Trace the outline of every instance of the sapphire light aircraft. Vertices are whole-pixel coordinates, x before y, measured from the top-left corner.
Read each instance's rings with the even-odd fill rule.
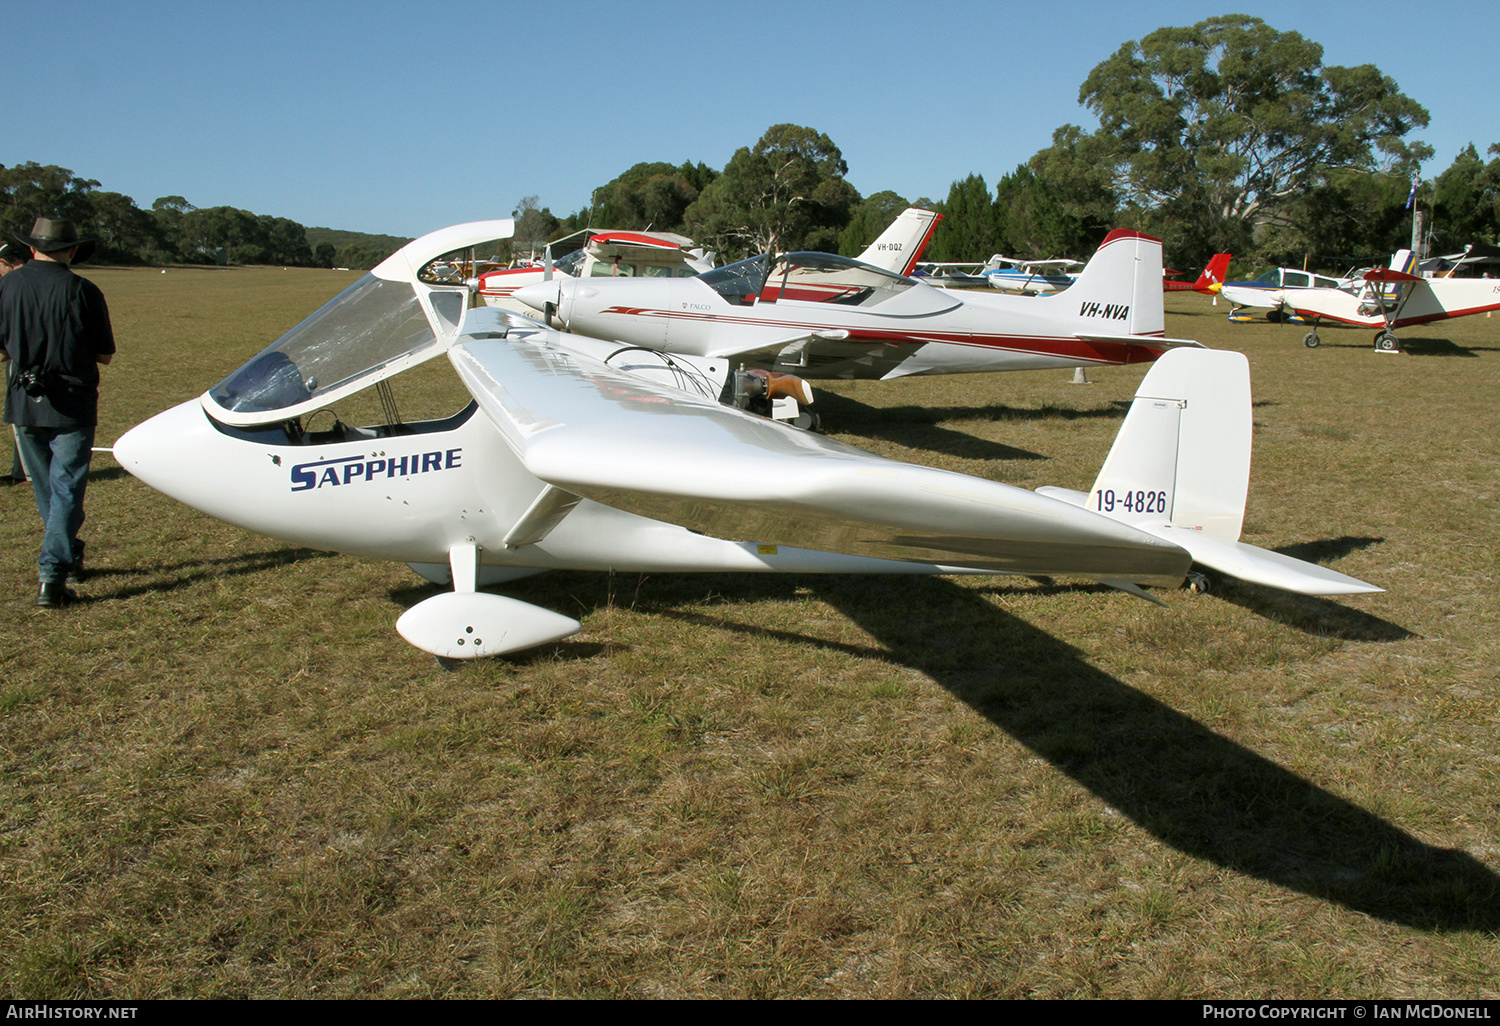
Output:
[[[848,258],[820,253],[764,254],[690,278],[561,280],[524,287],[515,297],[566,330],[676,354],[721,359],[804,378],[894,378],[917,375],[1115,365],[1152,361],[1173,346],[1198,346],[1197,342],[1164,338],[1161,242],[1133,231],[1112,231],[1072,286],[1048,297],[950,291]]]
[[[877,456],[738,408],[723,398],[733,377],[726,361],[715,356],[672,356],[555,331],[533,320],[475,303],[473,290],[432,271],[511,233],[510,220],[457,225],[414,240],[207,392],[134,427],[112,449],[122,466],[158,490],[215,517],[295,545],[408,562],[421,576],[453,588],[408,608],[395,626],[410,643],[441,658],[471,658],[515,651],[561,639],[581,628],[569,617],[479,588],[553,569],[643,572],[731,571],[819,573],[1064,575],[1094,580],[1140,595],[1142,585],[1180,586],[1194,561],[1263,584],[1319,595],[1379,591],[1344,574],[1239,542],[1249,472],[1251,429],[1248,368],[1240,353],[1185,349],[1169,353],[1147,374],[1092,490],[1029,490]],[[445,354],[473,400],[447,419],[402,423],[391,385],[418,365]],[[349,426],[336,413],[358,393],[380,391],[384,423]]]

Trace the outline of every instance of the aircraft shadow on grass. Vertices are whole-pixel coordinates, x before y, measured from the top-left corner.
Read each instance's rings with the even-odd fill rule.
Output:
[[[1500,347],[1488,346],[1470,346],[1460,345],[1448,339],[1430,338],[1401,338],[1401,349],[1412,356],[1437,356],[1477,358],[1480,352],[1496,351]]]
[[[88,581],[112,578],[146,578],[142,583],[125,585],[103,594],[81,594],[79,600],[83,604],[133,598],[144,594],[168,592],[188,587],[208,578],[239,576],[258,573],[304,560],[334,558],[335,553],[304,548],[275,548],[262,551],[202,560],[191,560],[145,567],[104,566],[88,568]]]
[[[1402,352],[1411,356],[1430,356],[1478,358],[1481,353],[1500,351],[1500,346],[1483,346],[1461,345],[1449,339],[1437,338],[1420,338],[1400,335],[1400,347]],[[1369,350],[1372,348],[1368,341],[1330,342],[1325,334],[1320,349],[1343,348]]]
[[[982,593],[939,578],[717,577],[709,581],[682,575],[652,577],[643,604],[655,615],[760,637],[884,660],[919,671],[1160,841],[1193,857],[1390,922],[1427,930],[1500,931],[1500,877],[1466,852],[1429,846],[1398,827],[1227,738],[1087,663],[1073,647],[988,602]],[[734,602],[792,597],[800,586],[811,591],[874,636],[880,648],[829,641],[798,632],[769,629],[682,608],[719,589]],[[587,606],[582,574],[543,586],[544,577],[520,582],[554,594],[529,597],[539,603],[562,593]],[[613,601],[623,606],[632,582],[620,580]],[[893,617],[893,607],[916,614]],[[979,638],[985,648],[965,652]]]
[[[1357,641],[1390,642],[1417,636],[1407,628],[1331,599],[1297,594],[1216,574],[1211,594],[1256,614],[1310,634]],[[1317,563],[1339,559],[1353,552],[1384,542],[1383,538],[1344,536],[1280,547],[1274,551],[1305,561]]]
[[[893,442],[910,448],[942,453],[963,458],[1011,460],[1043,460],[1052,458],[1047,455],[979,438],[965,432],[942,426],[943,422],[957,420],[1014,421],[1033,421],[1095,419],[1122,421],[1130,403],[1121,402],[1105,408],[1085,409],[1048,405],[1039,409],[1013,408],[1001,404],[965,407],[924,407],[920,406],[874,407],[845,396],[824,390],[817,395],[817,407],[826,430]]]

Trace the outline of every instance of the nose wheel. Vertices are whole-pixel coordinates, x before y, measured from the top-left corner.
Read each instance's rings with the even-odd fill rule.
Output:
[[[1307,348],[1317,348],[1321,342],[1320,338],[1315,330],[1309,332],[1304,336],[1303,343]]]

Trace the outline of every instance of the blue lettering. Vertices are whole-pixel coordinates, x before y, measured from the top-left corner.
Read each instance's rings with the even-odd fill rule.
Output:
[[[388,478],[400,477],[433,471],[461,468],[462,464],[462,447],[449,450],[414,454],[396,457],[366,459],[358,456],[295,465],[291,469],[291,490],[295,492],[313,490],[328,485],[347,485],[359,480],[372,481],[382,473]],[[338,464],[343,464],[341,473]]]

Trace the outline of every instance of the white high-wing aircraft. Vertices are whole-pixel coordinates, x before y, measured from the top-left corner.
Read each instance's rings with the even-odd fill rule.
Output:
[[[1070,287],[1077,278],[1070,270],[1084,267],[1084,262],[1065,258],[1056,259],[1028,260],[994,254],[980,274],[987,279],[989,285],[1002,291],[1034,295],[1058,292]]]
[[[687,279],[554,281],[523,287],[515,297],[570,331],[677,354],[719,358],[807,378],[895,378],[909,375],[1040,369],[1149,362],[1171,347],[1200,343],[1164,337],[1161,241],[1135,231],[1112,231],[1069,289],[1046,297],[949,291],[840,256],[818,253],[761,255]]]
[[[1376,352],[1400,352],[1400,346],[1395,329],[1500,309],[1500,280],[1484,278],[1426,278],[1397,267],[1410,266],[1410,251],[1402,249],[1392,261],[1392,268],[1365,270],[1352,287],[1303,289],[1287,293],[1285,306],[1312,323],[1312,328],[1304,337],[1304,344],[1313,349],[1321,343],[1316,327],[1322,319],[1376,329],[1373,342]]]
[[[1140,585],[1178,586],[1194,560],[1248,580],[1314,594],[1350,594],[1380,590],[1340,573],[1238,542],[1248,481],[1251,430],[1248,368],[1239,353],[1186,349],[1169,354],[1148,373],[1092,492],[1040,492],[891,460],[720,403],[729,367],[722,358],[675,357],[566,334],[502,310],[471,306],[471,293],[426,274],[442,256],[510,233],[510,220],[455,225],[407,245],[205,394],[154,417],[122,435],[112,452],[125,469],[159,490],[212,516],[296,545],[409,562],[417,572],[454,590],[418,602],[396,625],[407,641],[439,657],[468,658],[509,652],[557,640],[581,629],[571,618],[477,588],[547,570],[694,571],[1072,575],[1141,594]],[[446,420],[353,427],[334,417],[331,430],[310,431],[310,419],[365,389],[378,388],[394,410],[390,387],[403,371],[445,353],[474,400]]]
[[[514,297],[519,288],[551,279],[614,277],[690,277],[714,268],[714,254],[693,248],[693,241],[676,233],[622,230],[577,233],[568,237],[575,246],[580,235],[584,244],[570,251],[554,250],[559,256],[550,269],[543,265],[503,268],[483,273],[477,282],[481,303],[528,314],[532,311]],[[941,214],[917,208],[906,208],[857,259],[899,274],[909,273],[928,244]]]

